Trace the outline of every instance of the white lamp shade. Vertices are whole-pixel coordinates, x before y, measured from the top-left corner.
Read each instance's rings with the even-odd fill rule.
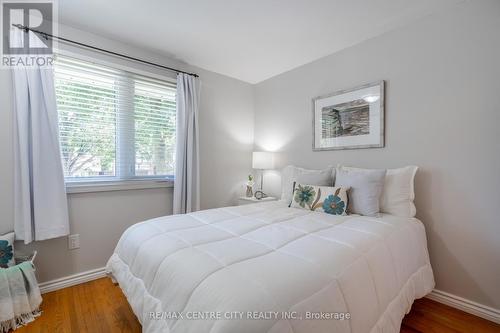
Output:
[[[274,154],[270,152],[253,152],[252,168],[256,169],[274,169]]]

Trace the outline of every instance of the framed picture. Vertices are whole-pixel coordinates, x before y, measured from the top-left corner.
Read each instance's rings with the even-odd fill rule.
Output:
[[[384,81],[378,81],[351,89],[339,91],[334,93],[314,98],[312,102],[313,106],[313,151],[344,149],[369,148],[384,147]]]

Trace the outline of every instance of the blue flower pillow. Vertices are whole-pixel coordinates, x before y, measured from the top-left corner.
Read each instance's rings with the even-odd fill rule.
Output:
[[[13,232],[3,235],[0,236],[0,267],[2,268],[6,268],[14,265],[15,264],[14,255],[14,232]]]
[[[307,185],[294,183],[293,196],[292,201],[290,206],[296,208],[300,208],[314,211],[323,212],[334,215],[347,215],[348,197],[347,192],[350,188]]]

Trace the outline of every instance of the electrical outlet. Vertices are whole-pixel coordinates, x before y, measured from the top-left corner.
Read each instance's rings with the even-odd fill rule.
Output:
[[[80,243],[79,234],[68,235],[68,249],[73,250],[71,249],[76,249],[80,248]]]

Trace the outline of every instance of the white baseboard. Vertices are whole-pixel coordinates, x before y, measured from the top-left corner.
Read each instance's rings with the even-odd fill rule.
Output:
[[[488,320],[493,322],[500,323],[500,310],[486,306],[446,292],[440,290],[434,289],[430,294],[425,297],[438,302],[458,309],[463,311]]]
[[[95,269],[61,278],[45,282],[39,284],[40,290],[42,294],[45,293],[61,289],[75,285],[98,279],[106,276],[105,267]]]

